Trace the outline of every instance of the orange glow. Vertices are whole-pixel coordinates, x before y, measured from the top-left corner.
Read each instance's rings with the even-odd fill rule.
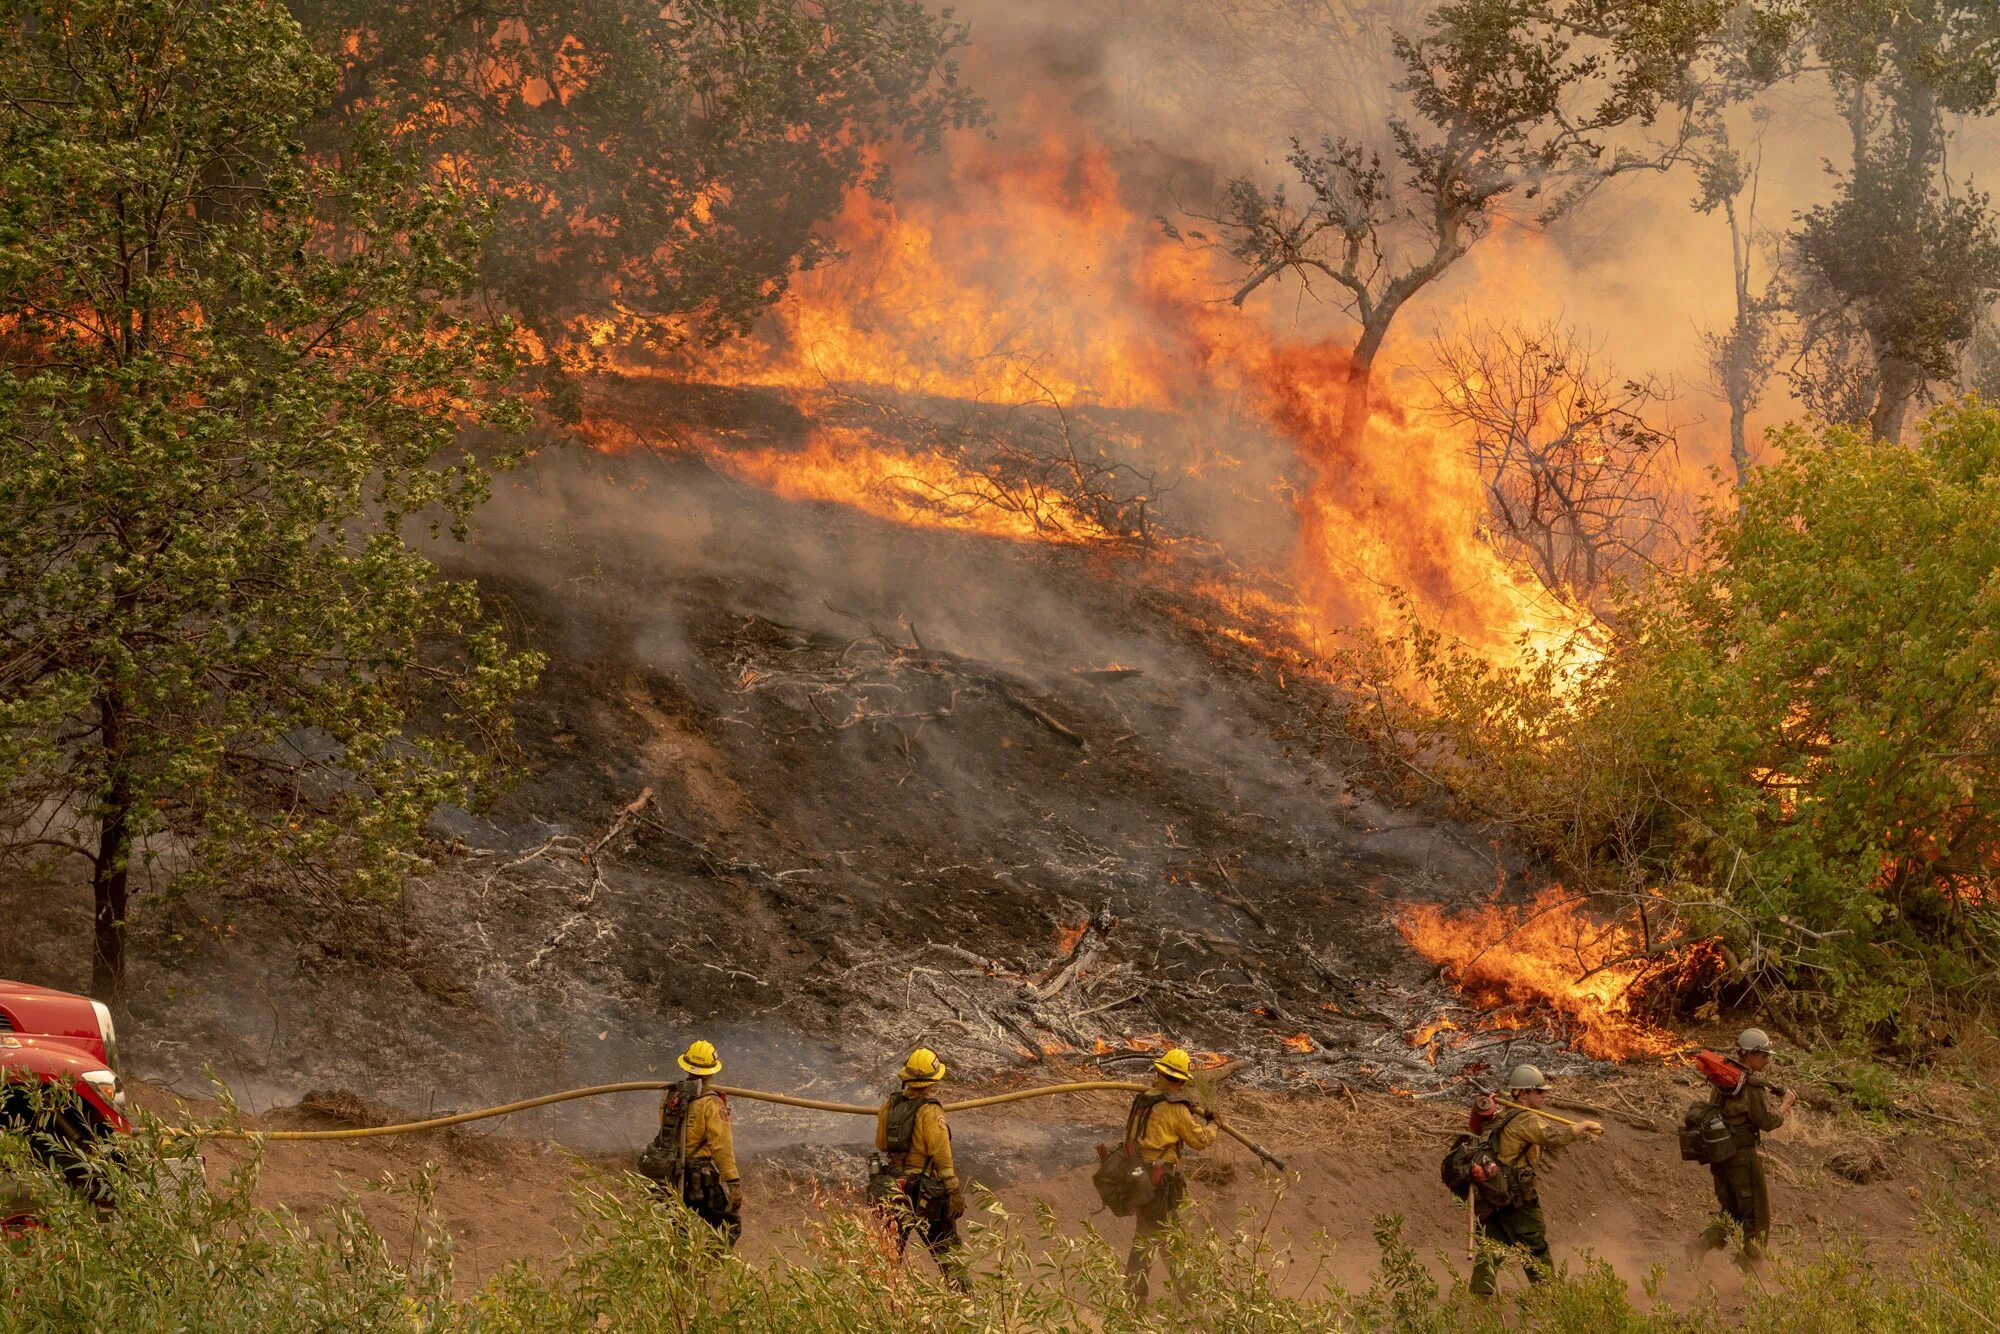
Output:
[[[1280,1043],[1289,1050],[1301,1054],[1308,1054],[1316,1050],[1316,1045],[1311,1037],[1305,1031],[1294,1035],[1280,1037]]]
[[[1083,918],[1073,924],[1059,924],[1057,928],[1057,947],[1059,956],[1066,956],[1073,952],[1089,928],[1089,918]]]
[[[1595,1057],[1618,1060],[1668,1055],[1682,1045],[1674,1035],[1633,1015],[1630,991],[1649,968],[1645,961],[1627,958],[1644,950],[1637,928],[1622,923],[1600,924],[1578,910],[1577,901],[1559,886],[1551,886],[1524,906],[1489,904],[1457,916],[1423,903],[1405,908],[1396,923],[1403,936],[1425,957],[1445,967],[1448,978],[1472,1003],[1494,1010],[1489,1026],[1510,1031],[1527,1027],[1538,1019],[1553,1023],[1577,1049]]]
[[[1123,1039],[1123,1045],[1126,1050],[1137,1052],[1147,1052],[1164,1049],[1167,1045],[1164,1034],[1156,1033],[1129,1035]]]

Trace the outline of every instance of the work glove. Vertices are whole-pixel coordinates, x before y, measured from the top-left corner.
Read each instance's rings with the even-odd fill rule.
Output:
[[[1789,1110],[1797,1100],[1797,1090],[1787,1090],[1780,1100],[1778,1109],[1781,1114]]]
[[[732,1181],[724,1184],[730,1210],[734,1212],[740,1212],[744,1198],[744,1191],[740,1181]]]
[[[948,1218],[955,1221],[964,1215],[967,1207],[965,1197],[961,1188],[953,1185],[947,1196],[947,1214]]]
[[[1217,1119],[1217,1113],[1211,1108],[1203,1107],[1200,1114],[1205,1122],[1213,1124]]]
[[[1605,1128],[1599,1122],[1592,1120],[1579,1121],[1575,1127],[1579,1134],[1594,1136],[1602,1136]]]

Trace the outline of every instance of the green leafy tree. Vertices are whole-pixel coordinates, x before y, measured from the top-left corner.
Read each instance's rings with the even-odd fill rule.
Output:
[[[628,342],[662,349],[725,338],[742,330],[785,290],[792,274],[834,255],[824,227],[854,188],[886,191],[891,148],[934,149],[945,131],[979,119],[978,103],[958,81],[954,56],[966,29],[914,0],[546,0],[497,8],[439,0],[291,0],[300,20],[340,65],[338,90],[323,125],[339,140],[357,118],[378,118],[439,177],[475,186],[495,201],[497,226],[479,261],[480,286],[504,302],[554,351],[576,363]]]
[[[11,855],[77,856],[90,868],[95,898],[93,988],[118,994],[134,871],[170,887],[283,865],[373,886],[393,886],[432,811],[491,780],[511,696],[531,680],[536,662],[508,648],[469,584],[447,581],[404,535],[413,524],[459,531],[486,491],[486,473],[459,442],[466,426],[516,427],[522,414],[500,391],[511,371],[508,328],[467,319],[450,303],[472,277],[483,221],[456,190],[427,184],[362,131],[333,159],[307,159],[301,142],[336,79],[282,7],[267,0],[52,0],[9,6],[0,57],[0,532],[0,801]]]
[[[1932,385],[1952,379],[1965,344],[1974,336],[2000,288],[2000,231],[1985,193],[1948,177],[1948,117],[1987,116],[2000,106],[2000,10],[1985,0],[1785,0],[1770,6],[1774,22],[1788,22],[1830,75],[1852,138],[1851,164],[1837,179],[1835,198],[1802,214],[1790,237],[1794,273],[1792,304],[1801,329],[1793,381],[1807,405],[1828,421],[1866,421],[1882,439],[1900,440],[1912,407]]]

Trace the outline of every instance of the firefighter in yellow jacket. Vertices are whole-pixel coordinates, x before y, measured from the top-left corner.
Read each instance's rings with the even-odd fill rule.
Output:
[[[1126,1267],[1126,1290],[1135,1303],[1143,1304],[1148,1296],[1150,1272],[1161,1244],[1160,1232],[1172,1223],[1186,1195],[1186,1182],[1181,1166],[1182,1152],[1206,1150],[1217,1138],[1214,1112],[1200,1105],[1189,1086],[1193,1071],[1187,1051],[1174,1047],[1153,1063],[1153,1089],[1135,1096],[1127,1118],[1126,1136],[1142,1162],[1155,1165],[1153,1194],[1136,1211],[1134,1239]],[[1170,1280],[1179,1283],[1169,1260]]]
[[[949,1132],[941,1104],[931,1094],[947,1067],[932,1049],[919,1047],[911,1053],[900,1074],[900,1088],[879,1109],[875,1143],[882,1162],[869,1192],[887,1209],[897,1227],[899,1250],[905,1247],[912,1231],[921,1231],[925,1244],[947,1280],[962,1290],[970,1290],[970,1278],[960,1253],[962,1242],[956,1226],[966,1207],[964,1193],[955,1169]]]
[[[1547,1081],[1537,1066],[1519,1065],[1510,1072],[1505,1087],[1508,1100],[1521,1106],[1503,1113],[1489,1132],[1498,1160],[1512,1171],[1515,1187],[1514,1198],[1505,1206],[1490,1209],[1478,1218],[1480,1239],[1470,1290],[1481,1297],[1494,1295],[1501,1248],[1517,1248],[1525,1252],[1530,1283],[1541,1283],[1553,1266],[1539,1194],[1538,1173],[1546,1151],[1563,1147],[1584,1136],[1602,1136],[1603,1126],[1587,1119],[1568,1126],[1536,1114],[1546,1100]]]
[[[729,1108],[725,1096],[709,1087],[708,1080],[723,1069],[715,1048],[708,1040],[695,1040],[677,1060],[679,1067],[693,1077],[669,1089],[662,1104],[662,1126],[669,1127],[675,1116],[681,1121],[681,1197],[690,1209],[724,1234],[733,1249],[740,1237],[743,1194],[734,1147]]]

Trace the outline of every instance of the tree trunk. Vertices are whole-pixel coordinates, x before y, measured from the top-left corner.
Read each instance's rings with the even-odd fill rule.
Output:
[[[1747,422],[1748,410],[1743,395],[1732,390],[1730,397],[1730,431],[1731,455],[1739,496],[1746,482],[1751,465],[1747,441]]]
[[[1334,479],[1349,468],[1361,449],[1371,415],[1371,401],[1373,355],[1381,340],[1378,335],[1371,344],[1366,333],[1349,358],[1342,387],[1339,414],[1331,442],[1313,448],[1311,461],[1317,474],[1314,483],[1299,495],[1297,506],[1300,528],[1300,549],[1304,554],[1307,583],[1318,593],[1317,582],[1327,572],[1326,558],[1347,535],[1330,527],[1333,516],[1321,499]]]
[[[1877,401],[1870,420],[1871,429],[1877,438],[1890,443],[1900,443],[1910,407],[1921,387],[1922,377],[1918,368],[1906,359],[1885,353],[1878,361],[1879,387]]]
[[[1391,319],[1395,313],[1393,308],[1385,312],[1372,324],[1365,326],[1351,354],[1347,369],[1336,446],[1343,457],[1352,457],[1361,449],[1372,414],[1372,375],[1374,362],[1386,337]]]
[[[93,881],[94,920],[91,994],[117,1007],[123,1003],[125,960],[125,928],[128,909],[133,789],[127,758],[127,710],[121,694],[114,689],[100,698],[100,741],[106,756],[108,781],[99,816],[100,824]]]

